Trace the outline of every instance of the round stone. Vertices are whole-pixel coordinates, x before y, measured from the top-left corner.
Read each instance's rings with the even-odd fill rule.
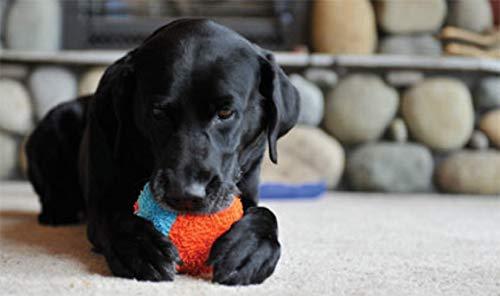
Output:
[[[31,129],[33,124],[32,107],[28,93],[21,83],[11,79],[3,78],[0,81],[0,96],[1,100],[0,107],[0,129],[20,134],[23,134],[27,132]]]
[[[331,1],[324,0],[320,1],[314,1],[312,16],[312,41],[315,51],[336,54],[366,54],[373,53],[377,40],[376,24],[373,8],[369,0],[341,0]]]
[[[343,143],[350,144],[354,144],[378,139],[384,131],[393,118],[397,110],[399,98],[396,90],[384,84],[382,80],[376,76],[372,75],[355,74],[342,79],[334,89],[329,93],[326,104],[326,110],[324,122],[325,128],[329,132]]]
[[[482,32],[493,27],[493,18],[492,9],[488,0],[455,0],[450,2],[450,9],[448,15],[448,24],[476,32]]]
[[[17,151],[16,150],[17,146],[14,138],[0,131],[0,179],[5,179],[13,175],[16,165],[16,159],[17,161],[16,155]]]
[[[448,150],[463,147],[470,137],[473,129],[474,121],[474,113],[470,93],[466,85],[458,80],[447,78],[432,78],[423,81],[406,91],[403,97],[402,104],[402,113],[410,131],[410,134],[423,143],[436,150]]]
[[[308,68],[304,73],[304,77],[308,80],[316,84],[317,85],[321,88],[325,89],[329,89],[336,85],[337,81],[338,81],[338,77],[337,73],[331,70],[319,68]]]
[[[444,191],[453,193],[476,194],[500,194],[500,152],[492,150],[484,151],[462,151],[454,153],[440,164],[437,171],[437,181],[440,188]]]
[[[64,68],[56,66],[43,66],[34,70],[30,77],[28,82],[34,98],[35,109],[37,117],[41,118],[51,109],[55,106],[63,102],[76,98],[77,92],[77,81],[72,72]]]
[[[474,97],[475,106],[480,110],[485,110],[487,109],[500,107],[500,77],[496,77],[492,76],[487,78],[482,79],[479,83]]]
[[[442,52],[441,43],[437,39],[430,35],[425,34],[423,35],[390,35],[382,39],[379,46],[379,51],[384,54],[407,55],[415,55],[436,56],[440,56]]]
[[[333,189],[338,183],[343,173],[345,162],[345,157],[343,148],[338,142],[320,129],[315,127],[303,126],[297,126],[292,130],[278,142],[278,165],[274,164],[266,157],[262,164],[261,179],[262,183],[271,182],[276,182],[288,184],[298,184],[314,182],[326,182],[329,189]]]
[[[60,49],[62,24],[61,7],[58,0],[45,0],[41,1],[25,0],[18,0],[13,2],[12,6],[10,7],[6,22],[6,44],[8,48],[22,50],[38,50],[43,51]]]
[[[481,118],[480,123],[480,128],[486,135],[493,144],[498,148],[500,148],[500,109],[496,109],[487,113]]]
[[[402,33],[429,32],[437,31],[441,26],[444,21],[447,11],[446,0],[407,0],[403,1],[385,0],[375,1],[377,12],[377,21],[381,28],[386,32],[395,34]]]
[[[101,67],[97,67],[99,68],[94,68],[89,70],[83,74],[81,78],[80,77],[78,95],[81,96],[92,94],[96,91],[98,85],[100,80],[106,69],[107,68]]]
[[[324,100],[323,95],[320,89],[314,84],[306,80],[302,76],[295,74],[289,76],[291,83],[295,86],[299,93],[300,99],[300,112],[298,122],[299,123],[307,125],[316,126],[320,123],[323,117],[324,109]]]
[[[346,171],[350,185],[356,190],[367,191],[398,192],[419,192],[428,191],[432,188],[433,160],[430,151],[422,145],[406,143],[390,143],[381,142],[366,144],[357,149],[349,156]]]
[[[475,130],[472,134],[469,141],[468,146],[474,149],[479,150],[483,150],[487,149],[489,145],[489,141],[486,135],[482,132],[478,130]]]
[[[389,134],[391,139],[397,142],[406,142],[408,138],[408,133],[406,125],[404,121],[400,118],[396,118],[390,123],[389,128]]]

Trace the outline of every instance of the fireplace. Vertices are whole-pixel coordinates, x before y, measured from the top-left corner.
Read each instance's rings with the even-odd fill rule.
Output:
[[[296,47],[307,43],[309,1],[291,0],[263,0],[257,1],[241,0],[93,0],[72,0],[63,2],[63,49],[124,49],[133,47],[137,45],[156,28],[177,18],[186,17],[202,17],[209,18],[229,27],[238,32],[250,40],[264,47],[275,50],[291,50]]]

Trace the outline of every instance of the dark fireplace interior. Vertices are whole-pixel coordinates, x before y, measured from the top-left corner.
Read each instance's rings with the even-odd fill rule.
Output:
[[[177,18],[186,17],[204,17],[212,19],[235,30],[250,40],[267,48],[275,50],[291,50],[307,43],[307,38],[309,5],[309,1],[283,0],[262,0],[258,1],[240,0],[140,0],[75,0],[63,2],[63,49],[125,49],[135,46],[156,28]]]

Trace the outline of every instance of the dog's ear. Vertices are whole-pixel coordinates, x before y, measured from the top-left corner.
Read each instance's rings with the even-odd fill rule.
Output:
[[[119,148],[127,131],[124,131],[125,125],[129,125],[129,120],[134,117],[132,115],[133,102],[132,100],[135,93],[135,79],[132,61],[133,52],[131,52],[107,68],[100,81],[97,89],[94,95],[95,99],[95,110],[98,121],[109,142],[109,147],[113,149],[113,155],[115,158],[119,157]]]
[[[276,62],[272,53],[262,49],[258,48],[261,68],[260,92],[265,98],[265,104],[268,127],[268,134],[269,156],[274,163],[277,163],[277,140],[286,133],[296,124],[299,114],[299,96],[298,92],[290,82],[286,75]]]

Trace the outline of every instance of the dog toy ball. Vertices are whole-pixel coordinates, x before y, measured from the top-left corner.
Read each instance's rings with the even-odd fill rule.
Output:
[[[212,267],[205,265],[210,253],[211,247],[215,240],[230,228],[233,223],[240,219],[243,215],[243,209],[242,204],[239,198],[235,196],[234,200],[228,208],[213,214],[198,214],[178,212],[163,208],[153,197],[148,182],[144,187],[138,199],[134,205],[134,214],[150,221],[158,231],[164,235],[169,237],[173,244],[176,246],[183,264],[176,267],[179,273],[185,273],[196,276],[210,276],[212,272]]]

